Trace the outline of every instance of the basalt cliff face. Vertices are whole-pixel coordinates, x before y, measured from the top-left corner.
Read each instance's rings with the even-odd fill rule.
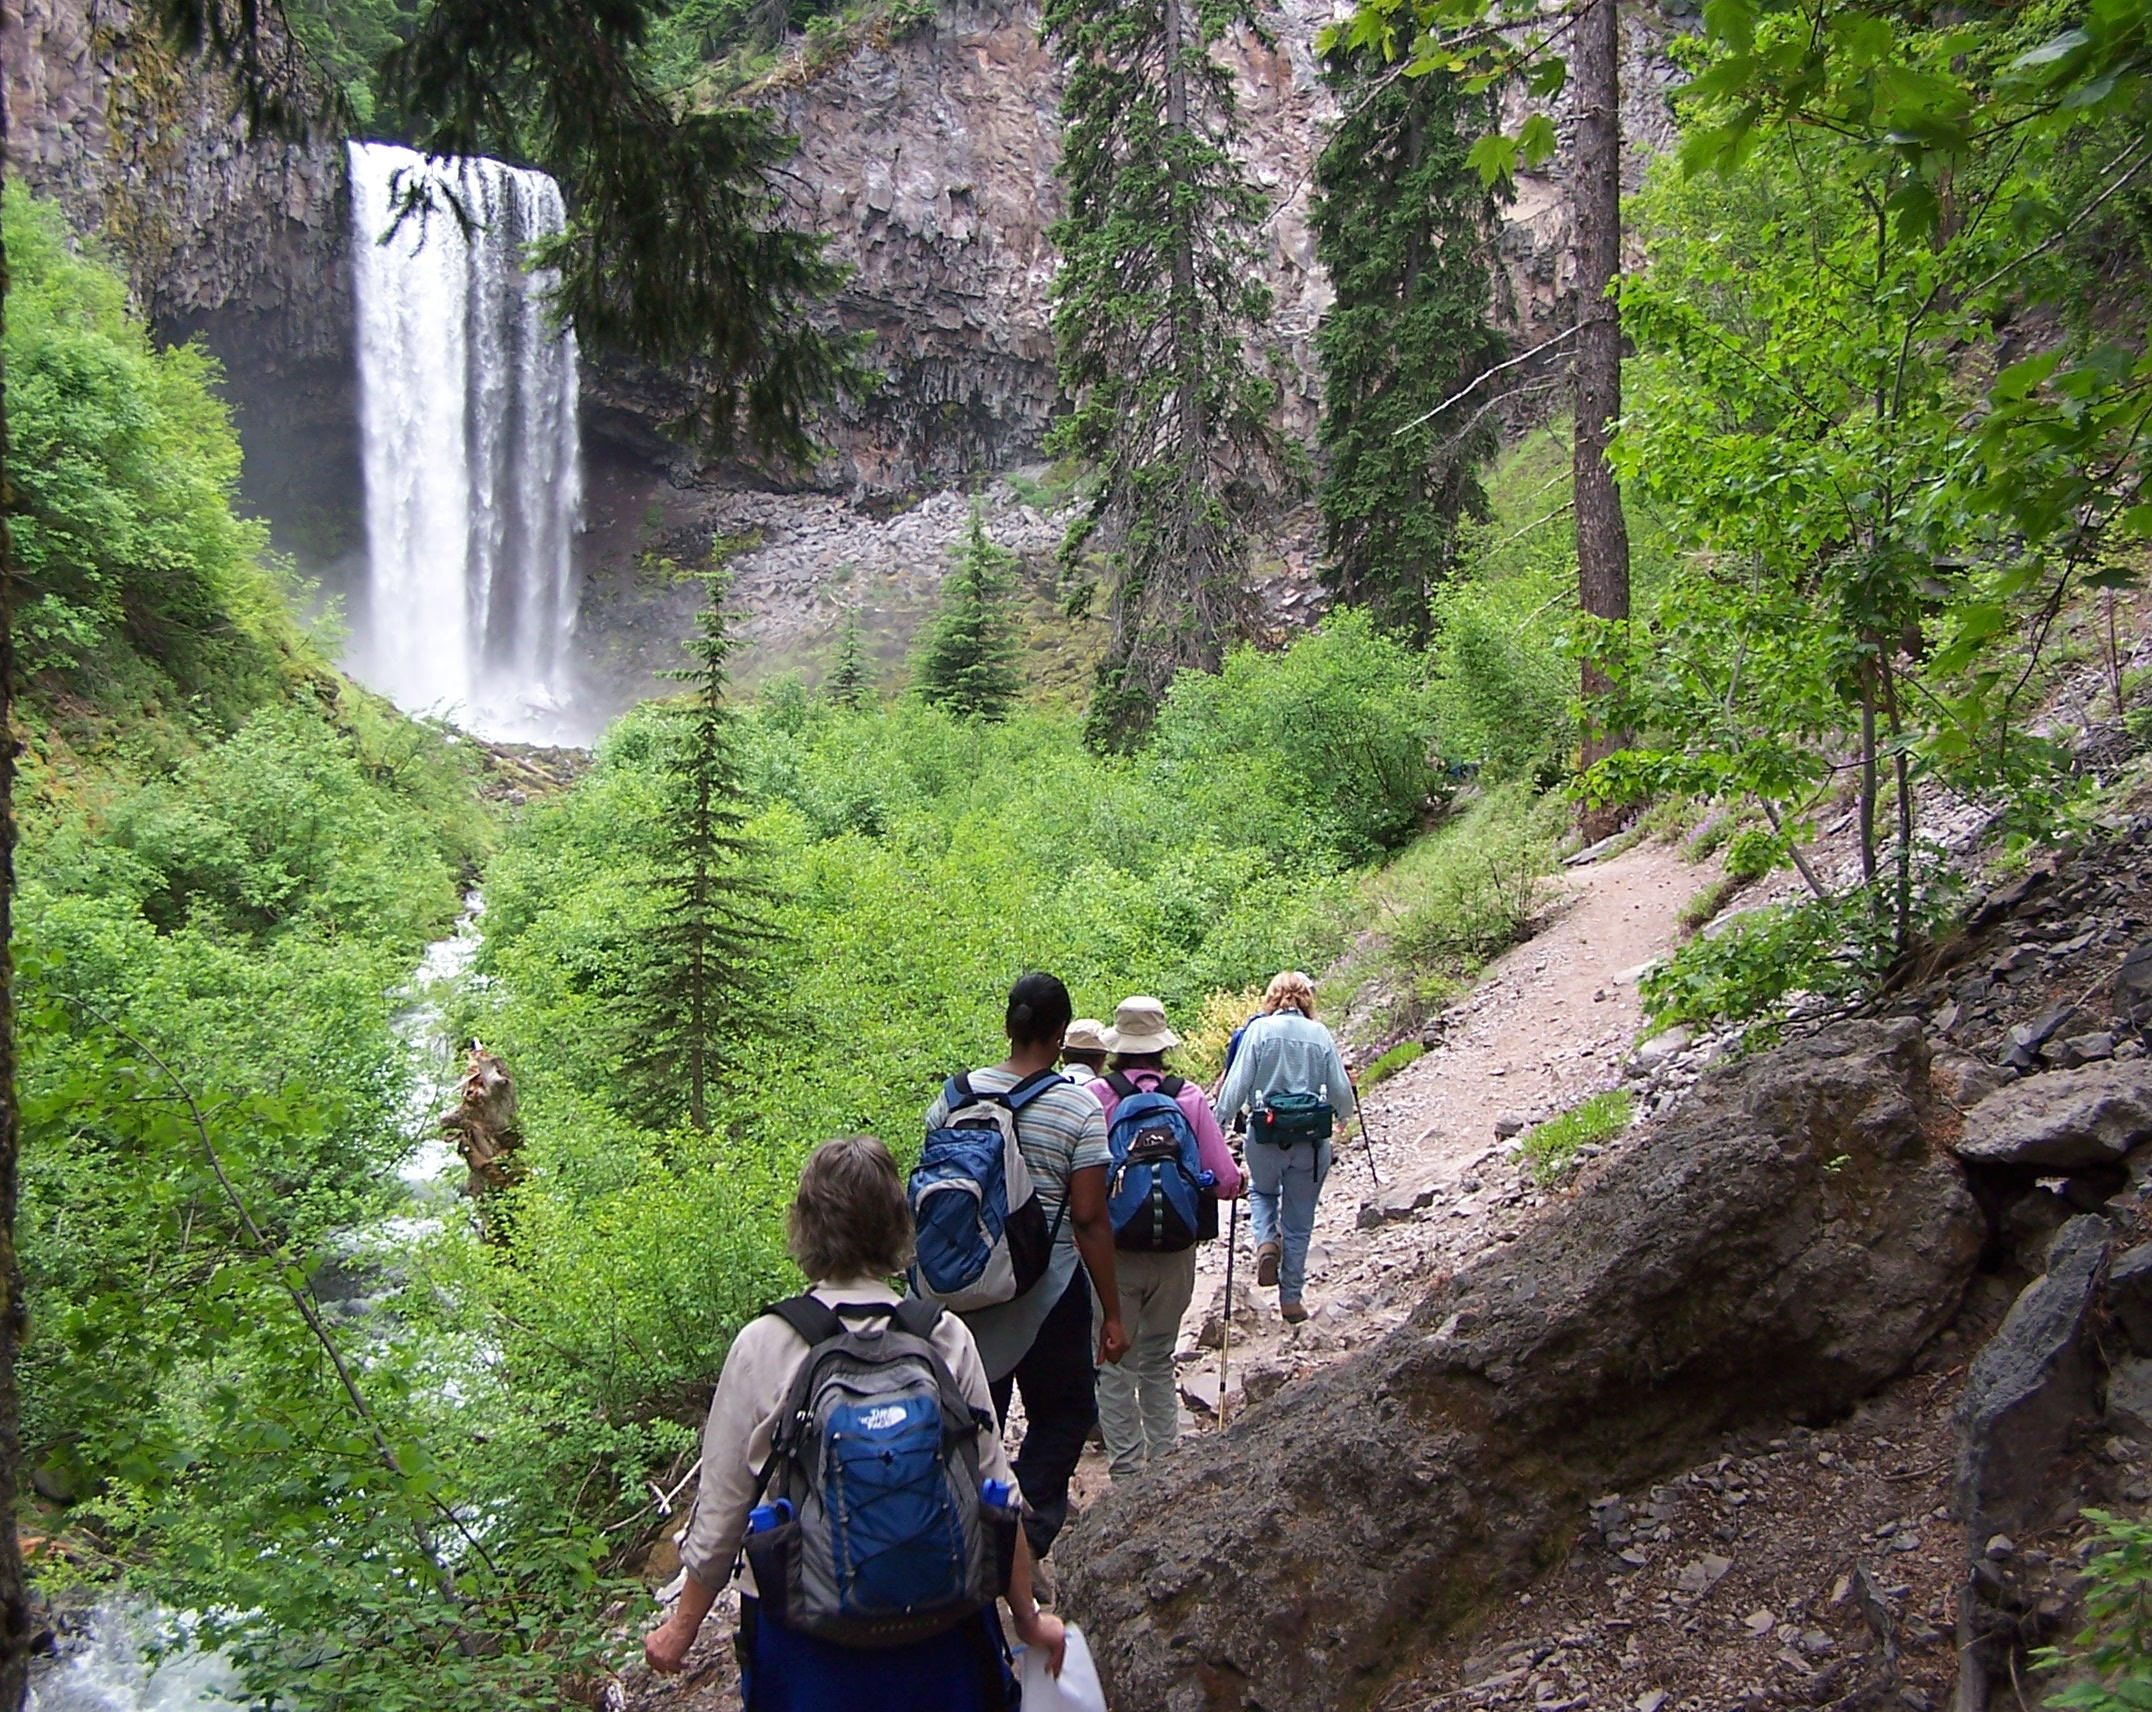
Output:
[[[334,138],[273,136],[251,130],[232,81],[178,55],[148,9],[117,0],[5,0],[0,26],[8,115],[7,169],[36,193],[60,201],[79,230],[100,239],[128,274],[137,299],[165,339],[201,336],[222,359],[247,454],[246,501],[278,522],[287,544],[318,565],[350,549],[358,529],[357,439],[348,202],[341,145]],[[296,108],[319,104],[287,46],[272,42],[268,57],[286,74]]]

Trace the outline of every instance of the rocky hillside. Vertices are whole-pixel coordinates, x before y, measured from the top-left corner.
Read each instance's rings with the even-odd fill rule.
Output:
[[[1181,1708],[1499,1705],[1637,1707],[1985,1705],[1988,1683],[2027,1673],[2026,1647],[2061,1637],[2075,1607],[2083,1504],[2151,1498],[2144,1291],[2152,1249],[2140,1249],[2152,1176],[2152,944],[2144,911],[2152,818],[2141,811],[2098,846],[2044,863],[1988,893],[1923,978],[1870,1019],[1844,1021],[1710,1071],[1659,1119],[1630,1132],[1527,1224],[1429,1289],[1402,1324],[1356,1356],[1289,1380],[1215,1437],[1104,1496],[1061,1550],[1069,1608],[1092,1629],[1117,1703]]]

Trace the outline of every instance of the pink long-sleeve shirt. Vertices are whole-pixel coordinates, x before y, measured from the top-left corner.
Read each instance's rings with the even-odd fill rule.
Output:
[[[1231,1149],[1202,1089],[1194,1082],[1184,1082],[1174,1101],[1190,1120],[1198,1145],[1200,1165],[1213,1175],[1221,1199],[1235,1199],[1245,1190],[1247,1179],[1232,1156]],[[1120,1097],[1106,1079],[1096,1079],[1086,1086],[1103,1108],[1109,1130]],[[1154,1090],[1164,1073],[1146,1068],[1124,1072],[1138,1087]]]

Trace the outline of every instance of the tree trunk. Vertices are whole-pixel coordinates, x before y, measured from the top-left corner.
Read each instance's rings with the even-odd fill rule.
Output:
[[[26,1700],[32,1625],[16,1518],[22,1460],[16,1368],[24,1321],[20,1271],[15,1245],[19,1134],[11,946],[12,866],[15,836],[12,802],[15,747],[12,728],[12,692],[15,667],[12,628],[17,576],[10,525],[15,502],[7,431],[4,352],[0,350],[0,1712],[18,1712]],[[0,236],[0,339],[4,339],[8,274],[4,236]],[[0,87],[0,190],[4,190],[7,129],[4,87]]]
[[[1573,471],[1580,609],[1588,618],[1619,622],[1629,617],[1629,548],[1621,502],[1605,453],[1610,424],[1620,412],[1621,335],[1617,306],[1607,293],[1620,272],[1621,131],[1619,101],[1620,23],[1617,0],[1595,0],[1578,20],[1574,65],[1579,96],[1574,186],[1579,331],[1575,364],[1575,421]],[[1625,744],[1625,734],[1607,728],[1603,709],[1612,685],[1604,672],[1588,659],[1582,668],[1583,738],[1580,762],[1585,769]],[[1597,839],[1615,831],[1620,812],[1612,807],[1586,808],[1581,821],[1586,838]]]

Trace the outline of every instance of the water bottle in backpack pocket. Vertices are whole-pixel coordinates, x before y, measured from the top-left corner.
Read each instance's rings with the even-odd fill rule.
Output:
[[[1108,1209],[1117,1248],[1139,1252],[1177,1252],[1217,1235],[1215,1177],[1201,1166],[1199,1144],[1192,1124],[1175,1097],[1186,1084],[1179,1076],[1162,1076],[1152,1089],[1142,1089],[1124,1072],[1105,1078],[1118,1099],[1107,1131],[1112,1157],[1107,1176]]]
[[[786,1627],[847,1646],[884,1647],[925,1640],[984,1610],[1006,1589],[1015,1550],[1018,1509],[982,1493],[977,1438],[993,1424],[974,1413],[930,1339],[941,1307],[924,1301],[832,1307],[803,1295],[772,1307],[811,1347],[773,1436],[744,1548],[766,1616]]]
[[[910,1175],[907,1192],[915,1225],[916,1255],[910,1277],[916,1294],[960,1312],[1006,1303],[1027,1291],[1044,1275],[1060,1223],[1049,1226],[1018,1142],[1017,1116],[1032,1099],[1063,1083],[1057,1072],[1042,1069],[1003,1093],[974,1091],[967,1075],[952,1077],[944,1087],[945,1118],[927,1132],[919,1162]]]

